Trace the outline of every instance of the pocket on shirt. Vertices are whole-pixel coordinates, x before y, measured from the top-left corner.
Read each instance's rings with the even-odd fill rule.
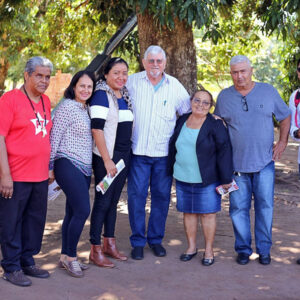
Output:
[[[160,105],[157,109],[157,115],[161,118],[167,121],[170,121],[174,119],[175,117],[176,112],[174,111],[174,107],[173,107],[166,102],[165,104]]]

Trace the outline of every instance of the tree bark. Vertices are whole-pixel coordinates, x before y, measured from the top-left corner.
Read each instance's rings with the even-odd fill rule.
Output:
[[[181,21],[177,18],[174,20],[175,24],[174,28],[171,30],[164,26],[160,28],[158,21],[146,12],[143,14],[138,14],[138,31],[140,51],[142,60],[145,50],[151,45],[158,45],[165,50],[167,57],[166,73],[167,73],[177,78],[185,87],[190,94],[195,91],[197,87],[197,73],[196,52],[194,44],[192,28],[191,26],[187,25],[185,21]]]
[[[4,58],[0,58],[0,96],[4,93],[5,87],[5,80],[7,76],[9,66],[9,62]]]

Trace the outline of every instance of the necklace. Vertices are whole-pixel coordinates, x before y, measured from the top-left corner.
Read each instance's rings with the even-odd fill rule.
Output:
[[[32,108],[38,122],[38,123],[42,129],[46,126],[47,121],[45,109],[44,103],[42,95],[40,97],[40,101],[41,99],[43,109],[44,117],[44,125],[43,127],[39,119],[36,111],[33,105],[32,101],[29,96],[26,90],[24,84],[23,87],[25,94],[26,95],[29,102]]]

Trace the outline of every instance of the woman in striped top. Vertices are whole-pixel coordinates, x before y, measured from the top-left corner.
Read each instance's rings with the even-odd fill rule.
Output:
[[[95,198],[91,216],[90,238],[91,246],[90,261],[101,267],[114,267],[114,265],[105,255],[121,260],[127,260],[126,256],[117,250],[114,236],[117,210],[117,206],[126,178],[129,164],[131,145],[131,139],[133,120],[133,114],[131,108],[131,102],[125,85],[128,77],[128,65],[122,58],[114,57],[109,61],[104,70],[104,76],[97,85],[95,93],[91,100],[90,106],[92,131],[95,143],[93,154],[93,167],[95,178],[95,184],[99,183],[105,175],[113,177],[117,174],[116,164],[123,158],[126,167],[118,175],[105,194],[95,191]],[[101,234],[104,226],[103,239],[103,243],[101,246]]]

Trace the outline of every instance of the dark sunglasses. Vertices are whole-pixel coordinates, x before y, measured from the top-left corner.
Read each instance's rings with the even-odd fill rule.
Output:
[[[248,106],[246,98],[246,96],[242,96],[242,97],[241,101],[243,105],[242,108],[244,111],[248,111]]]

